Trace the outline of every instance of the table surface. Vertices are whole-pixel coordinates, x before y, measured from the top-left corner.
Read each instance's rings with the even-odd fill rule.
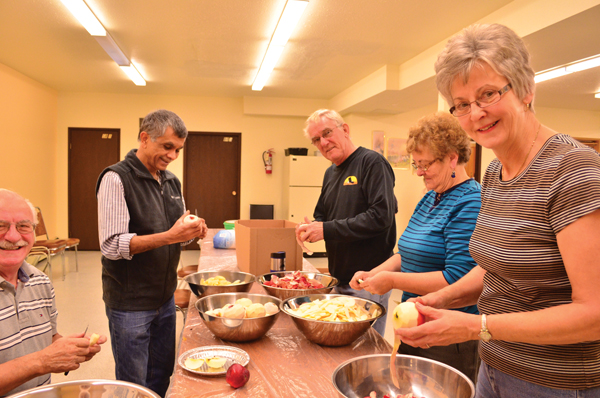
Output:
[[[331,347],[321,346],[308,341],[296,327],[290,317],[284,313],[280,314],[275,324],[263,338],[250,342],[241,343],[229,342],[216,338],[204,324],[194,305],[198,298],[192,293],[185,324],[181,336],[177,361],[180,355],[193,348],[210,345],[226,345],[240,348],[249,354],[250,361],[247,367],[250,373],[250,379],[244,387],[236,390],[228,385],[224,376],[210,377],[201,376],[187,371],[176,363],[169,391],[170,398],[195,397],[325,397],[329,398],[339,396],[331,380],[333,372],[342,363],[357,356],[385,353],[391,353],[392,349],[389,343],[372,328],[350,345],[339,347]],[[212,248],[212,240],[215,230],[211,230],[202,243],[198,270],[237,270],[235,250],[217,249]],[[252,288],[251,293],[267,294],[257,281]],[[305,258],[302,267],[307,271],[317,271]]]

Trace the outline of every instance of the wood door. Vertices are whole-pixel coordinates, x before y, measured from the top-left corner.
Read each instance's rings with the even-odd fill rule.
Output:
[[[468,176],[472,178],[481,183],[481,163],[482,151],[481,146],[476,143],[475,141],[471,140],[471,153],[470,158],[465,167]]]
[[[187,208],[193,213],[197,210],[199,216],[205,219],[209,228],[223,228],[223,221],[240,218],[240,187],[241,165],[241,133],[190,132],[184,147],[184,196]],[[189,245],[193,249],[196,245]]]
[[[99,250],[97,203],[95,192],[96,182],[103,169],[120,161],[120,129],[80,128],[68,128],[69,149],[68,170],[68,201],[69,207],[68,218],[69,237],[81,239],[77,250]]]

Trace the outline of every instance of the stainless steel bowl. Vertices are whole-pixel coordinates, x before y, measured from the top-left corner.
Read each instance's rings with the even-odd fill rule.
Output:
[[[113,380],[77,380],[41,386],[24,391],[10,396],[10,398],[23,398],[27,397],[42,398],[101,398],[124,397],[147,398],[160,398],[160,396],[149,389],[133,383],[129,382]]]
[[[375,391],[378,398],[382,398],[384,394],[392,395],[413,393],[416,397],[439,398],[472,398],[475,394],[475,388],[470,379],[456,369],[440,362],[425,358],[406,355],[396,355],[396,367],[399,383],[399,390],[394,386],[390,376],[390,354],[376,354],[354,358],[343,363],[337,367],[332,376],[332,381],[341,397],[354,398],[361,398],[368,397],[371,392]]]
[[[206,314],[207,311],[223,307],[227,304],[232,304],[241,298],[248,298],[254,302],[263,304],[270,302],[280,307],[281,301],[273,296],[245,293],[222,293],[201,298],[195,302],[195,306],[204,322],[210,331],[217,337],[223,340],[238,342],[242,342],[254,340],[262,337],[268,332],[275,322],[281,311],[274,314],[256,318],[233,319],[214,316]]]
[[[310,294],[326,294],[331,292],[335,286],[339,285],[339,280],[333,276],[315,272],[295,271],[287,271],[283,272],[276,272],[264,274],[258,277],[257,281],[260,283],[267,293],[282,300],[285,300],[291,297],[302,296]],[[284,277],[295,272],[301,272],[306,278],[314,279],[322,284],[325,288],[313,289],[288,289],[269,286],[264,284],[265,281],[270,281],[272,276],[274,275],[280,278]]]
[[[305,296],[289,298],[282,302],[281,307],[282,311],[289,315],[297,327],[304,335],[307,339],[316,344],[328,346],[343,346],[351,343],[367,331],[376,320],[384,316],[386,312],[385,308],[376,302],[367,299],[356,297],[337,294],[313,294]],[[379,313],[368,320],[351,322],[332,322],[315,320],[301,317],[291,312],[290,309],[295,309],[304,303],[318,300],[330,299],[341,296],[353,298],[357,304],[363,307],[371,314]]]
[[[203,297],[215,294],[224,293],[248,292],[251,288],[256,279],[254,275],[248,273],[233,271],[202,271],[186,276],[184,279],[189,285],[194,294],[199,297]],[[241,284],[218,286],[212,286],[200,284],[201,279],[207,280],[210,277],[222,276],[230,282],[234,282],[236,280],[240,280]]]

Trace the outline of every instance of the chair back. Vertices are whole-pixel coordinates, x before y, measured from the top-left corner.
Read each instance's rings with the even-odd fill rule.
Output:
[[[43,240],[49,240],[49,235],[46,229],[41,210],[39,207],[35,207],[37,213],[38,223],[35,230],[36,240],[40,240],[38,238],[42,237]]]

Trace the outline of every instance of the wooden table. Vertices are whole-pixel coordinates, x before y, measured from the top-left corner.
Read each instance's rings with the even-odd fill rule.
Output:
[[[358,356],[383,353],[391,353],[392,347],[372,328],[352,344],[341,347],[326,347],[309,342],[296,327],[288,315],[281,313],[273,327],[263,338],[247,343],[226,342],[216,338],[204,324],[194,306],[197,297],[192,293],[186,321],[182,333],[177,358],[186,351],[197,347],[209,345],[226,345],[241,348],[249,354],[250,361],[247,367],[250,373],[250,379],[244,387],[236,390],[229,386],[223,377],[205,377],[186,371],[177,362],[175,368],[168,394],[172,398],[195,397],[301,397],[305,398],[322,397],[332,398],[339,396],[330,379],[334,370],[344,361]],[[216,231],[211,231],[202,244],[199,270],[237,270],[235,250],[221,250],[212,248],[212,237]],[[256,282],[250,292],[254,293],[267,294],[262,287]],[[303,270],[315,271],[314,267],[304,258]]]

